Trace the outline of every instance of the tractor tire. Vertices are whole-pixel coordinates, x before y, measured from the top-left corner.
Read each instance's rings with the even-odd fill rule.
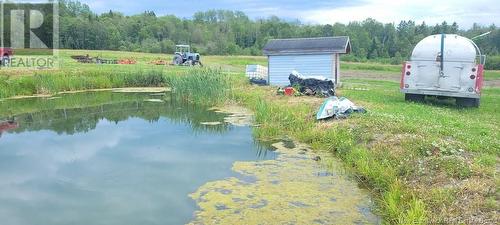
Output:
[[[179,55],[175,55],[173,59],[173,64],[179,66],[177,65],[182,65],[184,62],[181,56]]]
[[[425,98],[425,95],[413,94],[405,94],[405,100],[411,102],[424,102]]]
[[[456,98],[456,104],[458,107],[469,108],[478,108],[480,105],[480,99],[474,98]]]
[[[200,57],[201,56],[197,55],[195,61],[195,63],[201,67],[203,67],[203,65],[200,59]]]

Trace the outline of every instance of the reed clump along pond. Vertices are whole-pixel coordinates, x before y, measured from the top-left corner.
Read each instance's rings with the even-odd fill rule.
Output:
[[[168,86],[180,100],[208,106],[219,106],[229,103],[242,105],[254,112],[256,127],[253,132],[256,139],[273,140],[288,137],[310,146],[316,151],[323,151],[334,155],[342,160],[346,169],[361,183],[370,189],[375,197],[378,212],[388,224],[463,223],[478,221],[488,224],[498,220],[498,211],[496,167],[499,153],[500,89],[493,87],[484,89],[481,109],[458,109],[450,104],[431,99],[424,104],[406,103],[400,93],[397,82],[386,80],[351,79],[345,80],[344,86],[338,90],[339,95],[345,96],[368,109],[367,114],[353,116],[347,120],[318,122],[313,117],[323,98],[276,96],[275,88],[250,86],[239,69],[234,73],[223,67],[216,69],[171,68],[167,69],[139,66],[134,69],[96,69],[49,71],[41,71],[29,76],[14,76],[0,75],[0,99],[21,95],[52,94],[65,91],[127,87],[151,87]],[[213,57],[209,62],[222,65],[225,57]],[[252,63],[240,58],[231,68]]]
[[[183,74],[179,73],[171,74],[173,73],[166,74],[165,78],[166,84],[176,95],[187,101],[190,101],[194,103],[212,106],[214,105],[221,104],[230,99],[233,87],[237,78],[221,71],[222,70],[207,68],[209,69],[193,69]]]

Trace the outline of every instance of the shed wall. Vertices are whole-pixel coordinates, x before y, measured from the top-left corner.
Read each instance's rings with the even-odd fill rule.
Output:
[[[297,71],[305,76],[323,76],[329,79],[335,80],[335,75],[334,73],[336,65],[336,58],[334,54],[318,54],[314,55],[273,55],[269,56],[269,85],[284,86],[289,85],[288,77],[293,70]]]

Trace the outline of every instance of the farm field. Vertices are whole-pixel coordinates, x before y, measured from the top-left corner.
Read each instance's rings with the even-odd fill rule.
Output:
[[[244,56],[209,56],[201,58],[206,69],[152,65],[152,61],[160,59],[170,61],[171,55],[107,51],[61,50],[60,55],[63,61],[60,71],[43,70],[30,71],[14,70],[0,70],[0,97],[5,98],[23,95],[49,95],[65,91],[142,86],[154,87],[165,86],[180,90],[192,101],[200,101],[206,104],[223,105],[227,102],[237,103],[253,110],[258,128],[254,128],[254,137],[261,139],[275,139],[289,137],[309,145],[317,151],[325,151],[343,160],[345,169],[360,183],[371,191],[376,200],[378,212],[386,222],[394,224],[457,223],[476,224],[494,224],[498,220],[498,185],[500,181],[497,176],[500,147],[500,71],[486,71],[486,83],[480,109],[462,109],[455,107],[452,101],[429,99],[424,103],[407,103],[399,91],[400,65],[390,65],[341,62],[342,86],[337,93],[366,108],[368,112],[338,121],[317,122],[312,118],[324,99],[311,97],[293,97],[277,96],[274,87],[258,87],[249,85],[243,76],[245,65],[250,64],[266,65],[266,57]],[[77,63],[71,55],[87,55],[113,59],[128,58],[138,61],[136,65],[102,65]],[[26,112],[31,109],[18,109]],[[211,90],[205,93],[203,88]]]
[[[171,61],[172,56],[164,54],[141,53],[133,52],[103,51],[83,50],[60,50],[59,55],[61,59],[61,70],[54,73],[63,71],[73,73],[106,73],[110,71],[117,73],[130,71],[159,70],[164,70],[172,72],[184,71],[187,68],[181,68],[169,66],[162,66],[150,64],[154,61],[159,60]],[[401,66],[397,65],[370,63],[341,62],[342,79],[369,79],[395,81],[399,82]],[[267,65],[266,57],[262,56],[205,56],[202,61],[209,67],[221,69],[222,71],[240,73],[244,72],[246,64],[254,64]],[[106,65],[84,64],[75,61],[70,57],[76,55],[88,55],[91,57],[97,57],[107,59],[133,59],[138,62],[134,65]],[[0,74],[3,78],[10,77],[30,76],[36,74],[51,74],[54,72],[42,70],[24,70],[0,70]],[[500,87],[500,71],[485,71],[485,87]]]

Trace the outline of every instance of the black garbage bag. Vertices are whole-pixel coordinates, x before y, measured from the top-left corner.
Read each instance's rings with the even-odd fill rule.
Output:
[[[326,97],[335,96],[335,87],[333,81],[328,79],[322,78],[324,79],[318,78],[308,78],[304,77],[300,74],[295,71],[290,74],[289,78],[291,86],[297,87],[299,91],[305,95],[310,95]]]
[[[267,81],[265,79],[259,78],[250,78],[249,81],[251,84],[255,84],[260,86],[264,86],[267,85]]]

